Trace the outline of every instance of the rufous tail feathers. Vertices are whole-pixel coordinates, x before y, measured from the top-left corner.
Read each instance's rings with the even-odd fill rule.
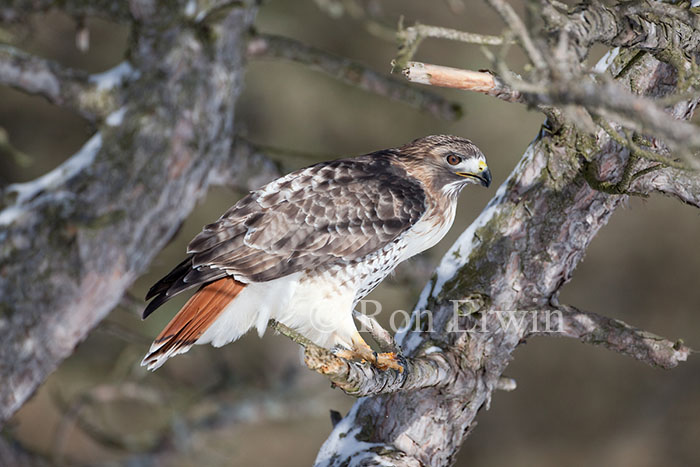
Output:
[[[140,364],[150,370],[154,370],[161,366],[167,359],[176,355],[187,352],[190,348],[215,321],[226,307],[243,289],[246,285],[230,277],[226,277],[205,285],[196,292],[156,338],[153,343],[148,354]]]

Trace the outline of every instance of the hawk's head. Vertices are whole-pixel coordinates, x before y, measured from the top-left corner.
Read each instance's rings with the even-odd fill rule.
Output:
[[[453,195],[458,194],[465,185],[472,183],[479,183],[487,188],[491,182],[491,175],[482,152],[469,140],[461,137],[448,135],[432,135],[417,139],[400,148],[400,157],[406,166],[409,173],[434,189]]]

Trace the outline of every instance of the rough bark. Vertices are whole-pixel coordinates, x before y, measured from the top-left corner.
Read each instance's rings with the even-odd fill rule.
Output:
[[[363,465],[451,465],[480,408],[487,407],[515,348],[528,336],[540,334],[530,327],[545,313],[559,312],[555,321],[562,335],[605,346],[651,364],[670,367],[687,358],[689,349],[598,315],[591,315],[558,305],[557,296],[561,286],[569,280],[594,236],[627,197],[595,190],[588,169],[594,160],[596,181],[616,181],[622,176],[631,152],[599,128],[592,137],[570,125],[561,125],[554,131],[545,125],[491,202],[444,257],[434,277],[424,290],[407,331],[398,337],[406,356],[416,357],[439,348],[461,364],[451,384],[360,399],[345,418],[337,424],[315,460],[318,466]],[[648,97],[662,97],[675,89],[668,83],[677,83],[675,68],[647,54],[640,57],[633,52],[623,52],[608,64],[620,87]],[[640,178],[636,183],[648,191],[660,191],[696,205],[698,197],[697,174],[664,168]],[[534,311],[534,317],[522,326],[505,326],[501,320],[508,310]],[[689,100],[668,110],[675,119],[689,119],[698,101]],[[582,31],[585,40],[620,42],[620,37]],[[433,318],[433,330],[421,330],[420,311],[429,309]],[[455,321],[454,300],[463,300],[464,308]],[[480,332],[461,332],[476,327]]]
[[[6,421],[101,319],[118,303],[127,287],[146,269],[150,262],[171,237],[212,181],[222,180],[221,173],[236,171],[236,156],[231,154],[234,106],[243,75],[244,38],[252,22],[256,8],[238,2],[219,10],[215,18],[202,17],[193,22],[184,1],[161,3],[131,1],[128,13],[135,21],[128,55],[130,62],[127,80],[119,83],[122,107],[111,114],[84,147],[63,165],[35,182],[11,186],[4,192],[4,208],[0,213],[0,359],[0,424]],[[46,7],[50,2],[14,2],[20,8]],[[66,2],[67,6],[79,9],[87,2]],[[89,13],[100,10],[100,3],[85,7]],[[102,2],[107,9],[122,2]],[[6,18],[11,8],[2,13]]]

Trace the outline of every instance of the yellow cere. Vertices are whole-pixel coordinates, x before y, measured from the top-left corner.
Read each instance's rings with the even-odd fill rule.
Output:
[[[478,167],[481,172],[487,168],[487,164],[483,161],[480,160],[478,164]]]

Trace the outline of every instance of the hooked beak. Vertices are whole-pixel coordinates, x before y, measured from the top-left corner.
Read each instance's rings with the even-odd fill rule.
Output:
[[[478,173],[462,172],[457,172],[457,175],[464,177],[468,177],[477,179],[485,187],[489,187],[492,180],[492,176],[490,171],[488,167],[486,167]]]

